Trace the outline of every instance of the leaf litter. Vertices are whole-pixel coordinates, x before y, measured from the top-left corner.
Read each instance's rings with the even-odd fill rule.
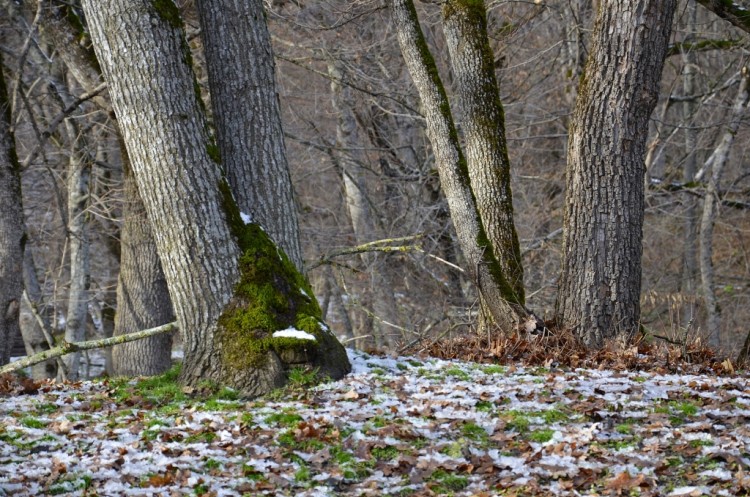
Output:
[[[424,496],[441,495],[464,496],[583,496],[626,495],[659,496],[746,495],[750,492],[750,392],[747,375],[574,368],[487,364],[430,357],[385,357],[348,350],[354,371],[342,380],[317,386],[304,392],[281,394],[246,403],[228,396],[208,402],[180,391],[167,402],[142,394],[135,379],[122,388],[123,379],[56,384],[8,377],[0,379],[0,447],[0,495],[204,496]]]

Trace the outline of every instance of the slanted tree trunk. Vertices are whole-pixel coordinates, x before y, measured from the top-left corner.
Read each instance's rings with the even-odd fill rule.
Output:
[[[320,311],[308,284],[285,254],[279,250],[258,224],[243,218],[220,166],[212,158],[212,143],[199,97],[194,90],[195,78],[189,63],[189,55],[178,10],[171,1],[123,0],[84,0],[83,5],[99,61],[103,70],[146,211],[154,229],[156,242],[184,342],[185,356],[180,381],[191,386],[208,379],[236,388],[244,396],[260,395],[285,383],[287,368],[295,366],[319,367],[320,374],[338,378],[351,369],[344,350],[320,320]],[[273,332],[295,326],[314,336],[314,340],[274,337]],[[249,30],[264,17],[244,18]]]
[[[143,207],[132,173],[128,167],[127,153],[123,144],[122,151],[124,190],[123,227],[121,234],[120,274],[118,280],[114,336],[155,327],[173,321],[174,317],[166,284],[156,250],[151,228]],[[77,41],[84,35],[82,22],[73,6],[56,0],[42,8],[41,33],[44,40],[58,47],[58,52],[70,73],[86,91],[91,91],[102,83],[101,71],[92,47],[85,48]],[[112,366],[116,375],[153,375],[161,373],[170,367],[172,334],[163,334],[112,347]],[[106,98],[95,98],[94,102],[105,111],[112,110]]]
[[[220,159],[240,210],[249,215],[268,232],[274,242],[283,249],[298,269],[302,271],[302,257],[299,241],[297,214],[286,156],[274,75],[274,62],[269,33],[264,18],[262,0],[199,0],[197,4],[201,22],[216,137]]]
[[[700,227],[700,263],[702,290],[707,312],[707,333],[710,345],[717,348],[721,345],[720,334],[721,315],[714,289],[715,283],[713,267],[713,230],[720,200],[719,195],[721,177],[729,156],[734,139],[750,100],[750,90],[749,85],[750,71],[744,66],[741,71],[741,82],[730,115],[729,123],[720,143],[707,160],[702,169],[704,176],[708,170],[711,175],[708,182]]]
[[[750,33],[750,11],[745,1],[746,0],[695,0],[706,8],[735,26],[749,33]]]
[[[27,355],[30,356],[50,349],[54,344],[51,333],[49,306],[45,305],[42,301],[42,293],[36,272],[36,266],[31,252],[27,244],[24,251],[23,274],[26,296],[22,301],[20,323]],[[63,364],[61,358],[57,361],[50,360],[36,364],[30,368],[34,379],[55,378],[58,373],[58,364]]]
[[[591,50],[569,134],[563,249],[563,266],[557,305],[558,322],[576,331],[588,346],[599,347],[605,338],[630,335],[639,328],[643,215],[644,211],[644,159],[649,117],[658,99],[658,87],[666,54],[676,0],[609,0],[601,3],[594,31]]]
[[[525,304],[523,272],[519,243],[513,219],[513,206],[510,179],[510,165],[505,138],[505,119],[494,69],[494,58],[489,42],[485,7],[482,2],[463,0],[450,0],[443,5],[443,25],[455,81],[458,106],[462,110],[466,161],[476,205],[490,245],[493,249],[503,275],[511,292],[504,298],[520,306]],[[481,313],[486,316],[492,313]]]
[[[435,62],[427,47],[412,0],[390,0],[388,2],[404,59],[419,94],[427,124],[427,135],[434,151],[436,167],[446,196],[459,243],[466,259],[467,272],[478,288],[496,325],[503,329],[512,329],[527,313],[511,281],[504,272],[497,250],[491,243],[477,204],[477,199],[472,189],[468,166],[460,146],[446,93],[439,76]]]
[[[14,136],[11,127],[11,114],[10,103],[3,73],[4,66],[0,55],[0,366],[8,363],[15,338],[20,334],[19,317],[23,287],[23,273],[22,269],[24,245],[26,239],[23,215],[20,176],[20,167],[16,153]]]
[[[120,273],[118,279],[114,337],[159,326],[174,321],[174,316],[166,282],[158,255],[151,225],[149,221],[129,165],[124,162],[124,191],[123,224],[121,239]],[[166,371],[171,365],[172,334],[162,334],[112,347],[113,374],[125,376],[156,375]],[[127,153],[123,148],[123,158],[127,159]]]

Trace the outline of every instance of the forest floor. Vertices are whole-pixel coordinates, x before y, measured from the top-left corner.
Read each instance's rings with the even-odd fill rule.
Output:
[[[308,388],[310,374],[295,371],[290,387],[254,402],[239,401],[231,390],[184,391],[174,384],[175,370],[157,379],[123,380],[109,379],[54,385],[4,376],[0,387],[0,495],[203,496],[283,495],[296,496],[487,496],[494,495],[593,496],[616,495],[665,496],[744,495],[750,494],[750,389],[748,374],[693,373],[687,370],[580,369],[548,362],[546,366],[501,365],[421,356],[401,357],[375,356],[349,350],[353,372],[342,380]]]

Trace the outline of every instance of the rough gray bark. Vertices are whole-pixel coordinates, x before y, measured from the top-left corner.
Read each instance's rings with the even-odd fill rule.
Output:
[[[510,165],[505,138],[505,119],[494,69],[494,58],[489,42],[485,7],[482,2],[470,2],[463,0],[451,0],[443,5],[443,28],[446,38],[455,83],[458,105],[461,110],[465,144],[465,154],[472,188],[481,220],[504,277],[512,291],[505,299],[522,306],[525,304],[523,273],[519,242],[514,223],[512,195],[510,181]]]
[[[460,147],[448,100],[433,58],[427,47],[413,3],[409,0],[389,0],[388,4],[398,37],[402,53],[419,95],[427,125],[427,134],[434,152],[436,165],[443,190],[448,201],[450,211],[460,245],[467,262],[467,272],[483,297],[496,324],[502,329],[512,329],[521,317],[527,314],[523,306],[516,302],[517,296],[503,273],[498,257],[488,239],[486,230],[477,207],[477,201],[471,186],[467,164]]]
[[[365,160],[359,135],[358,128],[350,99],[349,88],[345,83],[345,75],[340,61],[332,61],[328,61],[328,73],[331,77],[332,105],[337,118],[337,147],[343,151],[337,154],[345,193],[345,200],[357,245],[381,238],[374,219],[366,189],[362,166]],[[360,330],[366,334],[372,333],[374,347],[391,346],[395,341],[392,336],[394,329],[383,322],[395,324],[398,320],[392,285],[382,264],[382,259],[375,254],[366,252],[361,254],[362,261],[367,269],[370,287],[367,296],[371,297],[363,302],[364,307],[369,307],[367,300],[371,299],[372,311],[376,318],[368,320],[371,325],[371,329]]]
[[[733,105],[728,125],[720,143],[707,160],[702,169],[704,171],[710,170],[711,174],[708,183],[700,226],[700,254],[699,258],[701,274],[702,291],[707,311],[707,333],[710,345],[717,348],[721,345],[720,329],[721,319],[719,307],[714,290],[715,282],[713,267],[713,230],[718,208],[721,177],[725,166],[728,160],[730,151],[742,119],[746,112],[750,97],[749,85],[750,73],[747,68],[743,66],[739,89]]]
[[[174,321],[174,316],[166,282],[158,255],[151,226],[129,165],[124,163],[124,198],[120,266],[117,289],[117,310],[115,315],[114,337],[154,327]],[[160,374],[171,367],[172,334],[162,334],[112,347],[113,374],[124,376],[143,376]],[[123,159],[128,157],[123,147]]]
[[[153,226],[158,251],[186,349],[180,381],[191,386],[208,379],[236,388],[243,396],[261,395],[286,382],[285,367],[293,364],[320,368],[320,373],[338,379],[350,369],[345,350],[311,315],[318,332],[314,357],[287,357],[282,361],[270,336],[274,324],[285,327],[296,324],[300,309],[318,308],[316,303],[297,286],[293,265],[283,258],[256,223],[244,224],[219,165],[211,159],[211,139],[196,88],[178,9],[169,1],[151,2],[144,0],[85,0],[83,4],[97,55],[105,76],[147,215]],[[251,299],[248,293],[258,287],[281,296],[272,302]],[[286,273],[275,268],[288,268]],[[263,22],[262,16],[253,21]]]
[[[601,346],[605,338],[630,335],[639,328],[643,213],[644,209],[644,159],[649,117],[657,101],[659,83],[668,45],[676,0],[610,0],[602,3],[598,13],[591,48],[569,135],[563,249],[563,267],[558,293],[557,311],[559,323],[574,330],[591,347]]]
[[[0,55],[0,366],[8,363],[15,338],[20,334],[19,317],[23,287],[22,269],[24,245],[26,240],[23,215],[20,176],[20,167],[16,153],[14,137],[11,128],[11,114],[10,103],[3,73],[4,66]]]
[[[262,226],[295,264],[298,270],[302,270],[302,257],[299,243],[297,213],[285,150],[278,97],[275,83],[273,54],[261,0],[199,0],[197,4],[201,21],[216,139],[222,163],[239,208]]]

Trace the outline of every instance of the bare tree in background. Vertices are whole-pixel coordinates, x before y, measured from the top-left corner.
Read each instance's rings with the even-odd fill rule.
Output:
[[[10,353],[15,337],[19,335],[19,316],[23,286],[23,255],[26,236],[24,226],[20,177],[20,167],[16,153],[15,141],[11,126],[11,109],[5,82],[3,58],[0,53],[0,366],[9,363]]]

